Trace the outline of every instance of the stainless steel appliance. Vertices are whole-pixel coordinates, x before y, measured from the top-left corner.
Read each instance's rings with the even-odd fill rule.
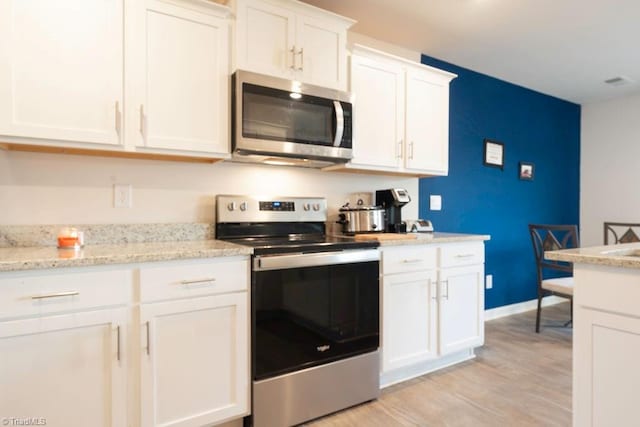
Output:
[[[233,160],[312,167],[323,167],[347,161],[352,158],[352,96],[348,93],[245,71],[239,70],[233,74],[232,113]]]
[[[337,223],[341,224],[343,233],[348,234],[379,232],[384,232],[385,224],[385,210],[377,206],[368,206],[362,205],[350,206],[346,204],[339,209],[339,219]]]
[[[383,207],[386,213],[386,222],[385,231],[395,233],[405,233],[407,229],[406,223],[402,222],[401,211],[402,207],[411,201],[411,199],[407,191],[403,189],[388,189],[386,190],[377,190],[375,196],[376,204]]]
[[[218,196],[217,200],[216,238],[253,247],[251,299],[253,402],[251,421],[254,426],[285,426],[294,425],[378,397],[379,393],[379,255],[376,241],[359,242],[348,236],[328,236],[325,232],[327,213],[326,200],[321,198]]]

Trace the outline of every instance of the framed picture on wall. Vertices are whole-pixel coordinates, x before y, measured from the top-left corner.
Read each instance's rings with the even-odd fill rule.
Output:
[[[533,163],[525,162],[519,162],[519,179],[522,180],[533,180],[534,176],[534,165]]]
[[[504,166],[504,144],[500,142],[488,139],[484,139],[484,165],[487,166],[497,167],[503,170]]]

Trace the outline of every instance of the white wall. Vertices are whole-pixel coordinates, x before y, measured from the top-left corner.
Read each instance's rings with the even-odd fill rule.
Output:
[[[581,129],[581,194],[580,201],[581,245],[586,246],[603,244],[603,222],[610,221],[640,223],[640,193],[638,184],[640,179],[640,94],[629,97],[582,106]]]
[[[327,197],[331,215],[335,215],[350,193],[371,192],[377,189],[398,187],[407,189],[414,200],[403,209],[404,218],[418,218],[418,178],[400,178],[320,171],[300,168],[224,163],[206,164],[106,158],[55,154],[13,152],[0,150],[0,225],[49,224],[156,223],[167,222],[214,222],[214,198],[216,194],[254,194],[300,196],[318,196]],[[129,184],[133,185],[133,209],[113,208],[113,183]]]

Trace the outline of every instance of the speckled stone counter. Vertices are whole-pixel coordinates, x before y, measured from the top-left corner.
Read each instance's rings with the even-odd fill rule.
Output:
[[[65,249],[58,249],[54,247],[22,247],[0,248],[0,272],[86,266],[162,261],[244,255],[249,255],[253,252],[251,248],[217,240],[203,240],[199,241],[134,243],[103,245],[88,245],[79,250]]]
[[[434,232],[432,233],[414,233],[417,237],[413,239],[384,240],[380,241],[380,246],[418,245],[425,244],[454,243],[455,242],[482,241],[491,240],[489,235],[465,234],[440,232]]]
[[[544,254],[546,259],[576,263],[593,264],[613,267],[632,268],[640,268],[640,243],[625,244],[589,247],[556,251],[548,251]]]

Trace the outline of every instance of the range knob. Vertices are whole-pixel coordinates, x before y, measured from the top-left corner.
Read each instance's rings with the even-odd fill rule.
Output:
[[[242,202],[239,207],[241,211],[246,211],[248,206],[247,202]]]
[[[319,211],[320,209],[320,204],[318,203],[314,203],[313,206],[313,210],[315,211]]]
[[[305,211],[309,211],[311,207],[309,203],[305,203],[303,204],[303,208]]]
[[[228,202],[227,209],[230,211],[234,211],[236,209],[237,205],[235,202],[230,202],[229,204]]]

